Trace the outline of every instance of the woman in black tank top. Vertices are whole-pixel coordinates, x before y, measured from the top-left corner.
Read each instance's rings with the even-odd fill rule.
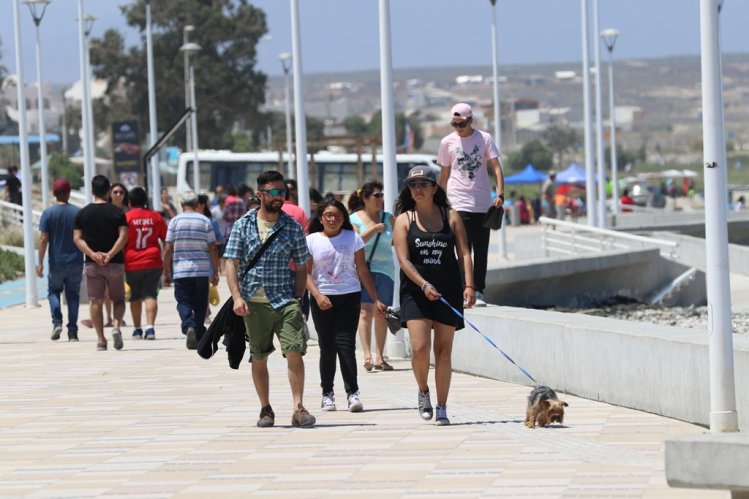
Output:
[[[436,174],[428,167],[419,166],[412,169],[406,179],[407,187],[402,190],[396,204],[397,216],[393,230],[394,245],[401,269],[400,312],[401,321],[408,329],[412,347],[412,366],[419,390],[418,397],[419,415],[429,421],[433,415],[428,382],[432,329],[434,333],[435,381],[437,391],[436,425],[449,425],[446,408],[452,372],[451,357],[454,330],[464,328],[463,322],[440,298],[444,298],[453,307],[462,312],[464,307],[469,308],[475,303],[472,263],[463,225],[458,214],[450,208],[445,192],[436,182]]]

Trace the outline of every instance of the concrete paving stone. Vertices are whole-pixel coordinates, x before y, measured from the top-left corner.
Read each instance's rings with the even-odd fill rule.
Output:
[[[290,428],[292,406],[285,361],[278,352],[270,357],[271,401],[276,413],[276,428],[262,429],[255,427],[259,409],[248,362],[231,371],[223,351],[207,362],[184,348],[171,289],[159,294],[160,307],[156,342],[130,340],[131,328],[124,328],[125,348],[121,351],[96,352],[94,331],[82,328],[79,343],[49,341],[49,307],[0,309],[3,384],[0,393],[0,497],[206,497],[287,496],[301,497],[379,495],[394,497],[448,496],[453,497],[726,497],[726,493],[669,488],[664,479],[663,444],[665,436],[702,433],[701,427],[560,393],[570,403],[564,427],[529,430],[522,425],[529,388],[457,373],[453,377],[448,409],[453,426],[440,428],[417,417],[416,387],[408,360],[389,359],[395,372],[358,373],[365,412],[354,414],[347,412],[340,374],[336,377],[339,411],[321,413],[317,345],[312,341],[306,358],[305,405],[319,420],[316,428],[307,430]],[[433,371],[428,382],[434,391]],[[222,296],[229,295],[222,283]]]

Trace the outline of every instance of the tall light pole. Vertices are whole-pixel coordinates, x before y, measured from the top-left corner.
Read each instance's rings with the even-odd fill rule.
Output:
[[[608,70],[609,90],[609,107],[610,129],[610,149],[612,184],[613,184],[612,195],[612,212],[614,216],[618,215],[618,205],[619,201],[618,188],[618,166],[616,146],[616,125],[614,95],[613,70],[613,51],[620,32],[615,29],[610,28],[602,31],[600,35],[609,53],[609,66]]]
[[[92,73],[90,61],[90,36],[92,31],[93,25],[97,18],[92,15],[88,14],[84,16],[85,34],[85,42],[86,46],[85,55],[85,69],[86,77],[84,85],[87,90],[87,99],[85,99],[90,126],[87,130],[87,138],[85,142],[87,150],[87,154],[90,159],[90,166],[92,179],[96,172],[95,133],[95,123],[92,104],[93,100],[92,89],[91,90]]]
[[[158,130],[156,108],[155,81],[153,59],[152,27],[151,4],[151,0],[146,0],[146,35],[148,86],[149,122],[149,127],[150,147],[154,146],[158,139]],[[158,154],[154,154],[151,159],[151,180],[149,183],[151,192],[152,206],[153,210],[157,212],[161,210],[160,192],[161,187]],[[147,170],[143,175],[148,176]]]
[[[42,198],[43,206],[46,208],[49,202],[49,187],[45,122],[44,113],[44,99],[41,57],[40,30],[40,24],[45,13],[47,7],[51,0],[24,0],[24,3],[29,7],[36,30],[36,65],[38,84],[38,125],[40,140],[41,182]]]
[[[709,354],[710,376],[710,429],[712,433],[738,431],[738,418],[736,410],[732,331],[732,324],[727,225],[727,179],[723,106],[723,98],[718,0],[700,0],[702,104],[705,203],[705,229]]]
[[[292,42],[293,70],[294,78],[293,82],[294,96],[296,153],[296,161],[298,192],[298,203],[306,212],[310,213],[309,183],[307,157],[306,114],[304,106],[304,95],[301,46],[301,35],[298,0],[290,0],[292,32]]]
[[[17,73],[16,81],[19,117],[18,123],[19,134],[20,159],[22,171],[22,198],[24,245],[24,264],[26,291],[26,307],[38,307],[35,267],[32,209],[31,172],[29,158],[26,112],[26,101],[21,43],[20,9],[19,0],[13,0],[13,6],[15,41],[15,53]]]
[[[185,99],[185,108],[191,108],[190,92],[189,87],[189,82],[190,78],[189,73],[189,57],[187,53],[183,51],[184,71]],[[187,25],[183,27],[183,46],[189,44],[189,34],[195,30],[194,25]],[[186,140],[185,151],[189,153],[192,149],[192,136],[190,126],[186,126]]]
[[[602,106],[601,87],[600,52],[600,43],[594,43],[595,86],[595,107],[596,129],[596,159],[598,180],[597,183],[598,204],[597,205],[598,213],[597,217],[598,227],[604,228],[606,225],[606,205],[604,156]],[[599,0],[593,0],[594,34],[600,33]]]
[[[594,162],[592,122],[590,100],[590,77],[589,48],[590,42],[588,13],[589,15],[589,0],[581,0],[582,47],[583,98],[584,122],[584,136],[585,156],[586,178],[586,208],[588,225],[592,227],[596,225]]]
[[[500,164],[501,162],[502,145],[501,136],[501,107],[498,68],[498,52],[497,48],[498,40],[496,20],[496,0],[490,0],[492,7],[492,48],[493,82],[494,118],[495,141],[500,153]],[[500,253],[503,258],[507,258],[506,237],[506,233],[504,225],[499,229],[499,237]]]
[[[195,91],[195,85],[193,56],[197,54],[202,48],[194,42],[190,42],[183,45],[180,49],[187,56],[188,68],[189,92],[190,106],[193,111],[191,114],[191,127],[193,159],[193,190],[197,193],[200,189],[200,174],[198,154],[197,110]]]
[[[281,62],[284,73],[284,85],[285,107],[286,133],[287,159],[287,174],[288,178],[292,179],[296,177],[293,166],[292,140],[291,137],[291,113],[290,109],[291,105],[290,98],[290,75],[291,67],[290,62],[293,54],[286,52],[279,55],[278,58]]]
[[[82,149],[84,164],[83,168],[84,172],[84,190],[86,203],[92,202],[91,184],[93,169],[93,159],[88,151],[89,134],[92,124],[92,120],[89,114],[89,108],[87,104],[89,100],[89,85],[87,84],[88,74],[86,61],[87,45],[86,40],[90,27],[86,27],[88,16],[84,18],[83,7],[83,0],[78,0],[79,43],[79,49],[82,93],[81,100],[81,105],[83,136],[84,143]]]

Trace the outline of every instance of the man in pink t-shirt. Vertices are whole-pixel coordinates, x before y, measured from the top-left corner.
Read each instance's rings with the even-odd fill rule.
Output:
[[[490,134],[472,127],[473,119],[471,107],[464,103],[458,103],[451,109],[451,121],[454,131],[441,140],[437,161],[441,168],[438,183],[446,192],[451,205],[460,215],[466,230],[469,248],[473,251],[474,280],[476,295],[476,306],[486,306],[483,293],[486,284],[486,276],[490,230],[482,225],[483,218],[492,204],[497,207],[503,206],[504,198],[504,180],[497,147]],[[488,168],[492,169],[496,182],[496,196],[492,202]]]

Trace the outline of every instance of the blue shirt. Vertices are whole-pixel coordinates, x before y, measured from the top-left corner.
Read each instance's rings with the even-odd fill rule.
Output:
[[[44,210],[39,223],[40,232],[47,233],[49,237],[48,256],[49,270],[58,270],[70,265],[83,265],[83,255],[73,241],[73,236],[75,217],[81,208],[67,204],[56,204]]]
[[[209,245],[216,243],[212,225],[208,218],[201,214],[194,212],[186,212],[178,215],[169,221],[165,242],[174,244],[173,257],[173,279],[196,277],[211,277]]]
[[[375,273],[380,273],[388,276],[391,280],[395,280],[395,267],[392,249],[393,241],[393,234],[390,222],[392,214],[386,211],[384,221],[386,228],[381,234],[376,248],[374,248],[375,241],[377,237],[377,233],[373,234],[366,243],[365,250],[365,260],[369,260],[373,247],[375,251],[371,261],[370,272]],[[357,228],[360,234],[368,229],[367,225],[362,221],[357,212],[350,215],[350,223]]]
[[[248,271],[239,284],[242,297],[249,300],[262,284],[271,307],[277,309],[294,300],[294,282],[288,263],[292,261],[298,266],[303,266],[309,257],[305,236],[301,226],[282,211],[278,220],[268,237],[276,232],[281,231],[252,269]],[[253,209],[240,219],[235,222],[225,248],[224,259],[240,260],[237,277],[241,278],[253,257],[262,246],[257,224],[257,210]]]

